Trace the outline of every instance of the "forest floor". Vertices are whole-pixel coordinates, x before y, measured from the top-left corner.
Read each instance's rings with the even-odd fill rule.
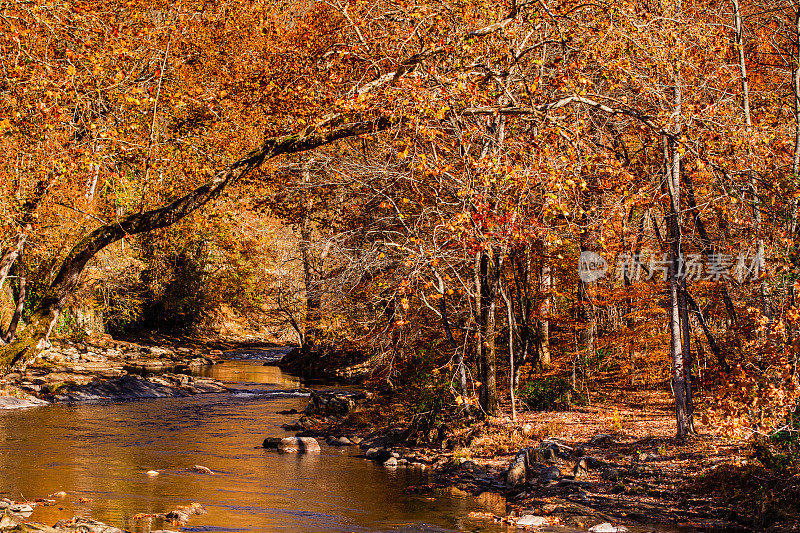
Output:
[[[604,403],[579,407],[568,411],[518,412],[516,420],[511,419],[509,405],[504,416],[460,425],[452,420],[443,424],[448,430],[425,443],[416,442],[408,449],[406,442],[391,448],[403,454],[429,457],[435,473],[432,484],[419,490],[450,486],[475,494],[486,492],[502,493],[506,496],[508,517],[486,515],[486,520],[507,521],[525,514],[547,517],[554,523],[582,529],[601,523],[674,528],[689,531],[800,531],[800,484],[797,477],[777,476],[758,466],[745,442],[731,440],[715,434],[708,427],[698,426],[698,435],[682,442],[676,441],[672,398],[667,391],[628,391],[616,397],[606,397]],[[414,418],[400,397],[380,394],[339,421],[322,429],[324,435],[369,435],[397,433],[397,427],[413,425]],[[520,449],[541,447],[555,442],[561,452],[558,457],[529,466],[526,482],[512,488],[506,484],[506,472]],[[574,470],[582,457],[587,470]],[[555,477],[551,476],[553,466],[559,469]]]

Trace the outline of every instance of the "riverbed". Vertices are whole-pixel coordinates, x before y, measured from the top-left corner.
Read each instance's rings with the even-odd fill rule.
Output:
[[[304,408],[308,398],[296,390],[302,385],[299,379],[259,360],[229,360],[219,365],[198,369],[196,374],[223,380],[234,388],[234,392],[178,398],[147,399],[116,403],[57,405],[0,413],[0,489],[2,496],[15,500],[34,499],[65,491],[54,506],[37,506],[30,520],[52,525],[58,520],[83,515],[137,533],[163,528],[199,532],[442,532],[457,531],[490,533],[508,531],[507,527],[467,516],[472,511],[504,514],[504,499],[490,493],[477,498],[451,493],[405,494],[406,487],[427,482],[423,471],[407,468],[389,469],[357,456],[362,452],[357,447],[339,448],[324,446],[320,455],[281,455],[259,446],[265,436],[290,436],[279,426],[296,418],[276,413],[283,410]],[[181,527],[147,519],[134,519],[137,514],[163,513],[192,502],[199,502],[209,511]],[[209,467],[214,475],[188,471],[194,464]]]

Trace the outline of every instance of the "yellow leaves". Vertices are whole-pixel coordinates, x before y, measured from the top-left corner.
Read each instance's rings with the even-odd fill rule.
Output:
[[[70,64],[67,68],[67,74],[71,76],[75,76],[76,74],[76,70],[75,66]]]
[[[11,131],[12,127],[11,123],[9,119],[2,119],[4,120],[0,120],[0,134],[3,134],[7,132]]]
[[[410,306],[409,304],[409,300],[407,297],[403,297],[400,302],[401,303],[401,307],[405,310],[408,310]]]

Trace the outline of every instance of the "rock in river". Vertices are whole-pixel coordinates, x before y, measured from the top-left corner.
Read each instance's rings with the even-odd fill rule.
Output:
[[[321,451],[320,446],[317,440],[311,437],[300,437],[272,438],[268,437],[263,442],[262,447],[267,448],[276,449],[283,453],[318,453]]]
[[[524,515],[516,520],[516,526],[521,528],[524,527],[540,527],[544,526],[549,525],[549,520],[544,517],[532,515]]]
[[[214,474],[214,473],[210,468],[200,465],[193,465],[193,466],[187,469],[187,470],[203,474]]]
[[[590,528],[589,531],[591,533],[624,533],[629,532],[627,528],[623,526],[615,526],[610,523],[601,523]]]

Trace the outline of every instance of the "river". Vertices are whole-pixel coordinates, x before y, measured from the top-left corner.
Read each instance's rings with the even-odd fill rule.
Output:
[[[308,399],[291,390],[300,387],[300,380],[260,361],[232,360],[201,370],[201,374],[234,383],[235,393],[209,394],[177,399],[148,399],[117,403],[55,405],[16,411],[0,411],[0,492],[14,500],[33,499],[64,491],[68,494],[54,506],[37,506],[30,520],[53,525],[58,519],[85,516],[138,533],[179,527],[133,516],[139,513],[164,513],[196,500],[209,512],[192,518],[181,530],[199,532],[445,532],[449,531],[488,532],[508,531],[506,527],[466,517],[472,511],[504,512],[504,501],[494,494],[476,498],[449,493],[405,494],[404,487],[425,482],[425,474],[409,468],[388,469],[359,457],[359,449],[323,447],[321,455],[281,455],[259,446],[265,436],[289,436],[280,426],[297,418],[276,413],[282,410],[304,408]],[[186,471],[196,463],[214,470],[213,476]],[[160,472],[156,477],[145,474],[151,469]]]

